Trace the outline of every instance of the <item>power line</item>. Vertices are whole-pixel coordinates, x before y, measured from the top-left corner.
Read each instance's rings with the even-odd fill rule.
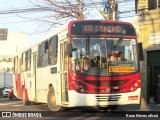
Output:
[[[49,7],[34,7],[32,8],[24,8],[14,9],[4,10],[0,10],[0,15],[5,15],[14,14],[21,13],[19,14],[24,13],[30,13],[33,12],[31,13],[38,12],[47,12],[45,11],[51,12],[49,11],[54,10]],[[128,14],[135,11],[136,10],[123,10],[125,11],[121,11],[117,12],[117,14],[121,19],[123,17],[120,17],[122,14]],[[86,6],[88,10],[89,9],[95,8],[92,3],[88,2],[86,2],[85,4],[85,8]],[[104,2],[95,2],[96,5],[101,8],[104,7]],[[68,8],[71,7],[66,5],[65,7],[67,8],[68,6]],[[74,5],[78,5],[76,4],[71,4]],[[57,8],[56,8],[57,10],[59,9]],[[123,2],[118,2],[121,3]],[[131,5],[133,4],[128,4]]]
[[[40,12],[45,11],[41,9],[43,8],[27,8],[25,9],[14,9],[8,10],[0,11],[0,14],[11,14],[20,13],[31,12],[35,12],[42,11]]]
[[[35,7],[31,8],[22,8],[16,9],[4,10],[0,10],[0,15],[5,14],[12,14],[19,13],[34,12],[44,12],[45,11],[46,13],[47,10],[50,11],[54,9],[55,8],[45,7]],[[93,4],[90,2],[86,2],[85,5],[85,7],[90,8],[95,8]],[[104,2],[94,2],[94,4],[96,4],[99,8],[100,6],[100,8],[104,6]],[[64,5],[67,9],[67,7],[70,8],[70,6]],[[73,6],[78,4],[72,4]]]
[[[140,16],[138,15],[133,15],[129,16],[122,16],[118,18],[124,18],[133,17]]]

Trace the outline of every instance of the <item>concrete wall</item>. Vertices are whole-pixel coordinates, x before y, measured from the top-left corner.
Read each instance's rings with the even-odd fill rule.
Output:
[[[16,52],[19,51],[27,46],[28,46],[29,41],[28,39],[28,35],[23,33],[13,32],[8,32],[7,40],[0,41],[0,56],[15,55]]]
[[[144,60],[145,61],[141,62],[141,69],[142,85],[142,94],[143,94],[146,99],[147,97],[147,78],[147,51],[160,50],[160,44],[151,44],[150,39],[151,38],[150,35],[153,34],[157,33],[160,34],[160,9],[149,10],[145,8],[148,8],[148,0],[139,0],[138,5],[138,9],[141,9],[138,11],[139,17],[139,41],[142,42],[144,51],[143,50],[144,56]]]

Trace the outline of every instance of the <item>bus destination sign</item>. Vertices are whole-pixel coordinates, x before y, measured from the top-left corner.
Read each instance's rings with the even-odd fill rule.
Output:
[[[113,23],[108,23],[94,22],[88,23],[84,22],[86,23],[82,22],[78,22],[73,24],[72,25],[71,30],[71,34],[80,35],[92,35],[107,34],[125,35],[135,35],[135,31],[132,25],[130,24]]]
[[[81,27],[83,28],[82,29],[83,33],[100,33],[98,32],[103,33],[119,33],[126,34],[126,30],[121,27],[123,26],[118,25],[114,26],[106,25],[85,25]]]

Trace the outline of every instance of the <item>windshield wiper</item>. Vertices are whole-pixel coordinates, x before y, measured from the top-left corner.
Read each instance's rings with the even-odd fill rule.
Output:
[[[123,39],[121,36],[120,38],[111,48],[112,52],[114,50],[122,43]]]

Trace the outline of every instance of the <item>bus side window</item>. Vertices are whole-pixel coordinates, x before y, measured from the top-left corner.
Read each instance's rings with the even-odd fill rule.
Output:
[[[31,49],[29,49],[29,50],[25,52],[25,70],[28,71],[31,69]]]
[[[44,61],[44,66],[47,66],[48,64],[48,41],[46,41],[45,43],[45,47],[44,50],[45,48]]]
[[[17,72],[20,73],[21,71],[21,59],[18,59],[18,63],[17,66],[18,64],[17,69],[18,67]]]
[[[25,67],[26,65],[25,70],[26,72],[28,70],[27,65],[27,61],[28,57],[27,59],[28,55],[28,52],[25,52]]]
[[[67,54],[68,53],[64,52],[64,61],[65,59],[64,64],[64,69],[67,70],[67,57],[68,59]],[[63,49],[66,49],[67,42],[64,43],[65,48]]]
[[[48,51],[49,49],[49,55],[48,53],[49,57],[49,59],[48,57],[49,61],[48,59],[49,65],[53,65],[57,63],[57,56],[58,42],[58,36],[56,35],[52,37],[51,38],[49,41],[48,49],[49,47]]]
[[[25,70],[25,53],[22,53],[21,60],[21,72],[24,72]]]
[[[14,59],[14,73],[17,73],[18,67],[18,59],[17,55]]]
[[[46,55],[48,44],[48,42],[46,41],[42,42],[38,47],[38,66],[40,67],[42,67],[46,66],[46,59],[47,53]]]
[[[44,67],[48,65],[48,41],[45,41],[41,43],[38,47],[38,67]]]

